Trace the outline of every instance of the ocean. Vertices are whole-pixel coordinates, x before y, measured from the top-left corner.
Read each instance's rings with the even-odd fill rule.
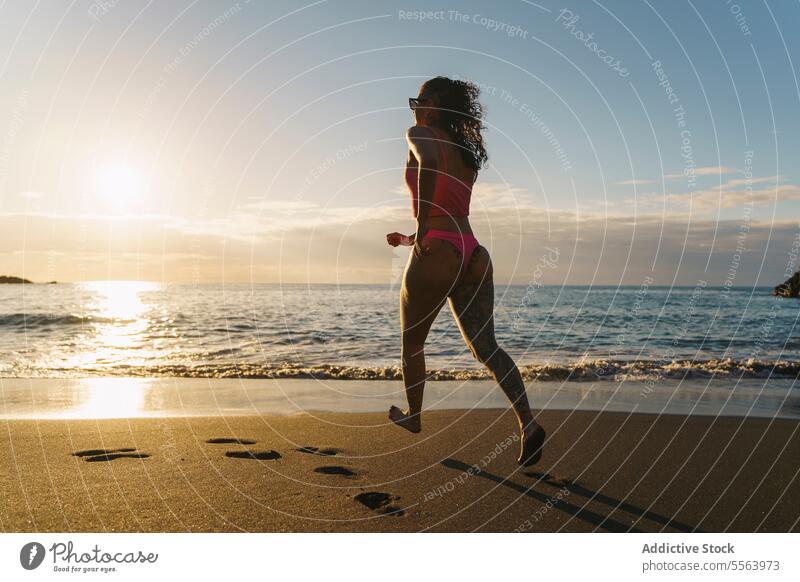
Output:
[[[203,378],[301,378],[399,380],[400,342],[398,288],[386,285],[172,284],[143,282],[100,282],[0,286],[0,378],[164,377]],[[656,287],[645,284],[637,287],[554,287],[496,286],[496,334],[499,342],[517,362],[525,378],[531,381],[615,381],[646,382],[656,378],[797,379],[800,369],[799,301],[772,297],[769,288]],[[472,359],[446,306],[434,324],[425,350],[432,379],[447,380],[489,379],[485,369]]]

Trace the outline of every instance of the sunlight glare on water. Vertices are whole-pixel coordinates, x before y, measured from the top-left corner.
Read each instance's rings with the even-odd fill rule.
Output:
[[[78,368],[83,366],[120,361],[142,360],[153,356],[152,351],[145,344],[145,333],[149,324],[148,313],[151,307],[142,300],[142,293],[157,290],[160,286],[156,283],[139,281],[93,281],[79,284],[92,298],[86,306],[86,312],[98,321],[92,323],[92,333],[87,336],[81,350],[71,355],[66,365]]]

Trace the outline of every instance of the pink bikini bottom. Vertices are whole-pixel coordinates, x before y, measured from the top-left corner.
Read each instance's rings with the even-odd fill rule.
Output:
[[[453,245],[461,252],[463,267],[466,267],[474,251],[479,244],[473,234],[469,234],[440,230],[428,230],[422,239],[431,238],[445,240]]]

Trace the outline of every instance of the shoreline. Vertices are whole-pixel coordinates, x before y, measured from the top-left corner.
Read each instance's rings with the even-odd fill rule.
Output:
[[[800,360],[782,358],[757,360],[752,358],[719,357],[697,358],[677,355],[668,359],[654,357],[608,358],[599,354],[593,355],[585,354],[573,359],[544,357],[544,363],[526,363],[524,356],[518,363],[519,370],[525,382],[578,382],[625,381],[637,383],[655,383],[664,380],[701,381],[800,380]],[[285,362],[269,364],[232,360],[191,364],[160,364],[98,368],[52,368],[49,376],[42,375],[39,368],[26,369],[0,365],[0,379],[16,380],[33,379],[83,379],[104,377],[123,378],[173,378],[221,380],[235,379],[248,380],[355,380],[402,380],[402,369],[395,363],[378,363],[302,364]],[[437,367],[435,355],[427,371],[429,381],[448,381],[491,380],[491,374],[469,357],[454,367],[455,359],[444,366]]]
[[[0,483],[6,494],[0,501],[0,527],[5,531],[360,531],[645,531],[649,532],[800,531],[800,482],[796,479],[800,445],[800,422],[793,420],[572,411],[542,411],[537,419],[549,431],[542,461],[525,472],[516,463],[515,423],[509,410],[475,409],[426,412],[421,435],[408,434],[377,413],[336,413],[251,416],[33,420],[4,420],[5,430],[0,432]]]
[[[66,379],[40,378],[14,379],[0,378],[0,419],[135,418],[140,417],[290,415],[312,410],[337,413],[360,412],[381,412],[406,400],[403,385],[400,380],[353,380],[95,377]],[[640,413],[800,419],[800,396],[793,380],[704,380],[663,380],[656,383],[605,380],[593,382],[527,382],[526,388],[532,409],[540,410],[635,412]],[[479,380],[447,381],[439,380],[426,382],[425,410],[505,409],[509,404],[495,381]]]

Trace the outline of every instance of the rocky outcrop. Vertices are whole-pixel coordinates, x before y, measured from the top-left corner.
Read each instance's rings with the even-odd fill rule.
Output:
[[[791,297],[797,298],[800,297],[800,271],[798,271],[783,283],[775,287],[772,294],[776,296]]]
[[[18,277],[10,276],[0,276],[0,284],[32,284],[32,281]]]

